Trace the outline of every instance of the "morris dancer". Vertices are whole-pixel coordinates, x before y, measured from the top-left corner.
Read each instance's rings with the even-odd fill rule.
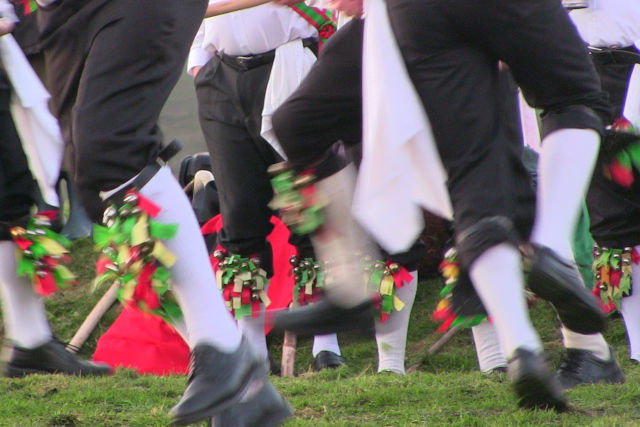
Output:
[[[591,222],[591,232],[597,243],[595,269],[597,281],[594,293],[605,296],[604,300],[608,306],[614,301],[623,316],[629,341],[629,354],[631,359],[640,362],[640,294],[630,282],[640,280],[638,274],[637,246],[640,241],[640,230],[638,197],[640,187],[638,171],[629,168],[628,172],[633,182],[620,184],[603,175],[603,168],[597,168],[586,198]],[[574,8],[569,14],[583,39],[590,47],[591,58],[600,77],[603,89],[607,92],[614,108],[610,121],[622,117],[625,105],[632,107],[640,102],[636,94],[626,95],[634,65],[640,64],[640,53],[636,45],[640,42],[640,3],[621,0],[587,1],[582,8]],[[574,351],[572,363],[566,366],[579,369],[567,369],[568,381],[572,381],[576,374],[584,374],[588,365],[602,365],[607,355],[601,352],[594,357],[581,351]],[[636,130],[640,124],[639,117],[630,117]],[[603,154],[613,148],[603,145]]]
[[[614,108],[613,117],[619,117],[622,109],[625,92],[633,64],[640,60],[640,56],[633,46],[633,41],[640,39],[640,6],[635,3],[615,0],[605,0],[597,2],[567,0],[562,3],[570,10],[570,15],[584,40],[595,49],[590,52],[604,89],[608,94]],[[624,381],[624,376],[613,351],[601,334],[580,334],[562,326],[563,345],[567,350],[558,370],[558,377],[564,389],[572,388],[580,384],[603,382],[615,383]],[[592,222],[590,231],[608,248],[617,248],[619,254],[623,253],[623,248],[635,245],[628,239],[632,234],[633,226],[631,222],[625,223],[617,212],[625,212],[624,218],[633,217],[633,202],[624,203],[629,192],[602,175],[600,170],[596,170],[587,197]],[[630,347],[639,346],[634,326],[637,321],[626,321],[630,339]],[[490,341],[492,334],[487,326],[482,326],[486,342]],[[627,310],[626,319],[637,319],[636,309]],[[629,306],[634,298],[624,299],[621,307]],[[597,283],[594,292],[599,296],[602,283]],[[574,246],[580,241],[576,235]],[[582,232],[576,228],[576,233]]]
[[[561,387],[545,362],[540,341],[528,318],[523,296],[523,282],[516,230],[518,217],[514,217],[516,198],[512,182],[514,175],[506,166],[507,158],[499,148],[510,136],[496,119],[499,109],[497,60],[505,61],[530,105],[542,109],[542,149],[537,197],[537,209],[528,256],[530,264],[529,286],[538,295],[552,302],[566,327],[579,333],[596,333],[604,329],[605,321],[601,311],[588,294],[572,261],[571,236],[596,156],[608,105],[580,39],[560,4],[546,1],[495,1],[481,5],[467,1],[419,3],[413,0],[394,0],[387,4],[390,21],[409,73],[430,122],[441,159],[447,172],[447,184],[454,212],[454,228],[462,266],[468,270],[474,286],[494,322],[508,361],[508,372],[521,406],[564,409],[566,404]]]
[[[601,334],[580,334],[562,326],[563,343],[566,350],[558,372],[558,378],[565,389],[574,387],[579,384],[600,382],[617,383],[624,381],[624,375],[613,351]],[[501,349],[494,325],[486,321],[472,327],[473,335],[480,368],[483,372],[506,370],[507,362]],[[591,268],[593,240],[589,234],[588,215],[583,212],[574,232],[572,245],[576,261],[580,266],[583,279],[588,288],[593,288],[593,276]],[[523,137],[518,116],[517,89],[507,72],[500,75],[506,77],[500,81],[505,87],[505,114],[513,114],[506,121],[506,125],[512,134],[512,139],[519,152],[521,151]],[[533,182],[534,189],[537,183],[537,154],[532,149],[525,147],[524,153],[519,154]],[[520,205],[527,203],[523,200]],[[585,265],[587,270],[583,271]]]
[[[274,213],[268,204],[273,195],[266,168],[282,159],[269,142],[269,110],[287,95],[287,86],[295,84],[315,60],[319,39],[330,35],[333,24],[327,10],[310,8],[302,2],[288,7],[266,4],[249,9],[205,19],[193,42],[188,63],[188,70],[194,77],[199,108],[199,120],[211,157],[211,166],[219,196],[223,227],[218,237],[220,264],[234,257],[257,261],[260,268],[266,272],[265,283],[273,274],[272,249],[266,239],[273,227],[271,217]],[[260,356],[267,359],[267,348],[264,333],[264,312],[256,317],[242,314],[241,308],[229,300],[228,305],[238,320],[240,329],[255,346]],[[336,334],[316,335],[312,351],[317,369],[341,366],[345,361],[341,354]],[[290,242],[298,248],[298,257],[303,260],[315,258],[308,238]]]
[[[474,285],[494,321],[509,363],[508,372],[521,406],[564,409],[566,405],[561,386],[545,362],[540,341],[529,320],[523,296],[524,283],[519,252],[513,173],[508,167],[509,159],[500,147],[508,142],[508,134],[499,125],[498,59],[507,63],[531,104],[543,109],[543,148],[536,220],[530,240],[530,287],[539,295],[552,302],[565,326],[580,333],[596,333],[605,328],[605,319],[597,303],[585,288],[571,259],[570,235],[595,159],[608,106],[581,40],[559,3],[541,1],[497,1],[480,5],[466,0],[422,2],[411,0],[395,0],[387,4],[391,24],[410,76],[429,119],[440,156],[448,176],[447,185],[454,212],[454,227],[463,267],[468,269]],[[299,315],[311,321],[322,316],[308,311]],[[360,309],[353,305],[348,314]]]
[[[13,240],[16,229],[26,226],[30,216],[30,211],[34,204],[34,181],[30,172],[9,108],[11,96],[11,88],[4,69],[0,66],[0,125],[3,137],[0,147],[0,287],[6,336],[11,349],[7,360],[3,360],[2,375],[16,377],[37,373],[41,374],[56,373],[71,375],[104,375],[110,373],[110,367],[102,364],[96,364],[81,360],[75,355],[65,350],[64,344],[54,339],[47,318],[43,302],[34,289],[34,283],[22,275],[18,275],[16,258],[17,246]],[[0,4],[0,34],[4,35],[11,32],[17,19],[9,2],[2,0]]]
[[[107,228],[97,228],[108,240],[125,219],[125,213],[138,221],[153,215],[157,227],[162,223],[178,224],[177,235],[165,243],[148,240],[149,229],[136,227],[135,239],[143,237],[144,246],[138,246],[124,261],[151,257],[146,267],[154,268],[160,257],[171,275],[171,286],[182,311],[192,353],[190,381],[181,399],[171,411],[173,423],[182,425],[212,418],[216,425],[255,424],[259,422],[278,424],[291,414],[290,408],[267,379],[263,361],[255,356],[247,341],[243,340],[217,289],[205,246],[188,199],[168,168],[161,165],[170,153],[161,150],[162,135],[157,125],[160,111],[179,76],[191,42],[204,15],[206,0],[147,0],[132,2],[117,0],[41,0],[39,20],[49,88],[53,97],[52,111],[59,119],[66,142],[72,146],[74,177],[87,212],[94,221],[100,219],[104,210]],[[154,302],[154,292],[142,289],[150,304]],[[138,275],[136,280],[149,284],[149,278]]]
[[[275,134],[287,155],[290,164],[298,173],[313,168],[316,177],[323,177],[326,172],[323,168],[339,170],[345,160],[331,150],[337,141],[342,141],[347,151],[347,157],[359,164],[362,123],[361,68],[363,21],[357,18],[343,25],[326,45],[318,60],[301,85],[275,113],[273,120]],[[407,330],[418,281],[416,263],[424,253],[424,247],[418,243],[409,252],[393,255],[385,254],[378,260],[370,259],[364,261],[363,266],[369,279],[380,293],[380,313],[375,324],[379,360],[378,372],[405,373],[404,360]],[[391,277],[395,278],[392,287],[387,288]],[[320,226],[329,229],[333,224],[327,223]],[[322,187],[321,181],[315,184]],[[330,204],[337,202],[329,199]]]

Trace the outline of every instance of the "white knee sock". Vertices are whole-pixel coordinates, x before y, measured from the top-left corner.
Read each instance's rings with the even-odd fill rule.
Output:
[[[320,335],[315,335],[314,338],[312,350],[312,354],[314,358],[322,351],[329,351],[334,353],[338,355],[341,355],[340,349],[336,333],[332,334]]]
[[[470,269],[470,276],[477,292],[492,319],[505,355],[508,359],[519,346],[531,351],[540,351],[542,346],[529,318],[525,298],[520,254],[516,248],[506,243],[502,243],[488,249],[473,262]]]
[[[263,311],[259,317],[254,318],[246,316],[238,320],[238,326],[243,335],[245,336],[259,358],[266,360],[268,360],[268,351],[264,327],[265,329],[264,310]]]
[[[52,339],[52,335],[42,300],[35,292],[31,281],[25,277],[18,277],[16,273],[16,245],[11,241],[0,241],[0,287],[6,332],[6,337],[13,341],[17,346],[25,348],[34,348],[47,342]]]
[[[404,364],[407,334],[410,316],[416,293],[418,280],[418,271],[411,271],[413,279],[402,287],[396,289],[396,296],[406,304],[401,311],[393,311],[385,322],[376,321],[375,326],[377,347],[378,349],[378,372],[387,371],[402,374],[406,373]]]
[[[622,298],[620,310],[623,317],[627,334],[629,345],[629,355],[631,359],[640,362],[640,266],[636,264],[632,264],[632,295]],[[640,246],[636,246],[635,250],[640,250]]]
[[[160,207],[161,211],[155,220],[164,223],[179,223],[178,234],[164,243],[177,257],[177,261],[171,269],[173,291],[182,310],[188,333],[188,342],[191,348],[200,343],[212,344],[222,351],[232,352],[239,346],[241,335],[238,328],[224,304],[221,293],[218,289],[202,235],[189,201],[168,167],[163,167],[139,192]]]
[[[485,321],[480,324],[476,325],[471,328],[480,370],[483,372],[488,373],[499,367],[507,367],[507,362],[501,347],[497,332],[493,323]]]
[[[347,307],[353,307],[369,299],[371,294],[362,279],[362,269],[361,260],[366,254],[373,259],[379,259],[375,247],[364,231],[352,216],[351,209],[356,179],[356,170],[352,163],[336,173],[317,182],[316,186],[319,196],[325,198],[330,202],[324,209],[324,225],[312,234],[312,242],[318,259],[329,264],[332,280],[325,284],[325,290],[334,303]]]
[[[609,348],[609,346],[601,333],[591,334],[580,334],[570,330],[563,326],[561,330],[563,337],[563,343],[565,348],[570,348],[590,351],[597,357],[603,360],[609,360],[611,355]]]
[[[600,137],[596,131],[589,129],[562,129],[553,132],[546,137],[543,142],[539,165],[536,218],[531,237],[531,241],[548,247],[567,259],[573,259],[573,254],[571,248],[571,236],[574,231],[581,204],[590,181],[591,175],[599,147]]]

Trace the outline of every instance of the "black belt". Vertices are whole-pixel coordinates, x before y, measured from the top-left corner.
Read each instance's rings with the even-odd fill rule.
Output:
[[[275,49],[260,54],[254,55],[233,56],[222,53],[223,54],[218,54],[222,62],[235,69],[240,71],[244,71],[258,67],[267,64],[272,63],[275,58]],[[317,55],[318,40],[314,38],[307,38],[302,40],[304,47],[308,47],[314,51]]]
[[[588,47],[590,54],[596,57],[600,63],[614,63],[625,64],[640,63],[640,52],[633,46],[623,48],[604,48]]]

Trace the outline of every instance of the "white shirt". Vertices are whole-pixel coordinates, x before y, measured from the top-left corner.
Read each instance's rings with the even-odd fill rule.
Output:
[[[0,0],[0,17],[5,19],[13,23],[17,23],[19,20],[15,13],[14,6],[7,0]]]
[[[189,55],[187,67],[190,71],[193,67],[205,65],[217,52],[223,52],[228,55],[236,56],[260,54],[274,49],[292,40],[317,37],[317,30],[289,7],[268,3],[259,6],[210,18],[204,20],[194,39]]]
[[[589,8],[572,10],[570,15],[584,41],[594,47],[628,47],[636,42],[640,42],[640,0],[589,0]]]

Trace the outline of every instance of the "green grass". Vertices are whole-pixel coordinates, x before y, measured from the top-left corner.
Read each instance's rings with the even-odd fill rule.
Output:
[[[562,425],[627,426],[640,425],[640,368],[628,361],[624,328],[620,319],[613,319],[605,335],[617,351],[627,377],[626,384],[582,386],[568,393],[573,410],[563,414],[547,411],[527,411],[517,409],[514,396],[504,375],[486,375],[478,372],[470,332],[458,333],[440,353],[429,357],[427,350],[439,336],[434,335],[435,325],[428,318],[437,301],[441,282],[437,279],[421,280],[411,320],[407,352],[407,363],[410,373],[405,376],[376,373],[376,348],[374,342],[347,335],[340,336],[341,347],[349,365],[334,371],[313,373],[310,340],[300,340],[296,357],[296,378],[272,378],[275,385],[294,407],[296,416],[286,425],[295,426],[385,426],[422,425],[472,426],[479,425]],[[58,376],[33,376],[23,379],[0,379],[0,426],[164,426],[169,424],[168,412],[183,392],[186,381],[184,376],[164,377],[142,376],[130,370],[120,369],[111,377],[93,379]],[[61,340],[69,340],[100,296],[89,291],[95,257],[91,243],[85,240],[74,243],[72,268],[80,277],[80,286],[58,293],[46,302],[53,330]],[[557,365],[562,355],[562,346],[552,310],[543,303],[532,308],[532,317],[553,363]],[[106,315],[80,352],[85,357],[91,357],[97,339],[109,326],[118,313],[120,307],[114,306]],[[277,361],[280,357],[281,337],[271,337],[270,348]]]

